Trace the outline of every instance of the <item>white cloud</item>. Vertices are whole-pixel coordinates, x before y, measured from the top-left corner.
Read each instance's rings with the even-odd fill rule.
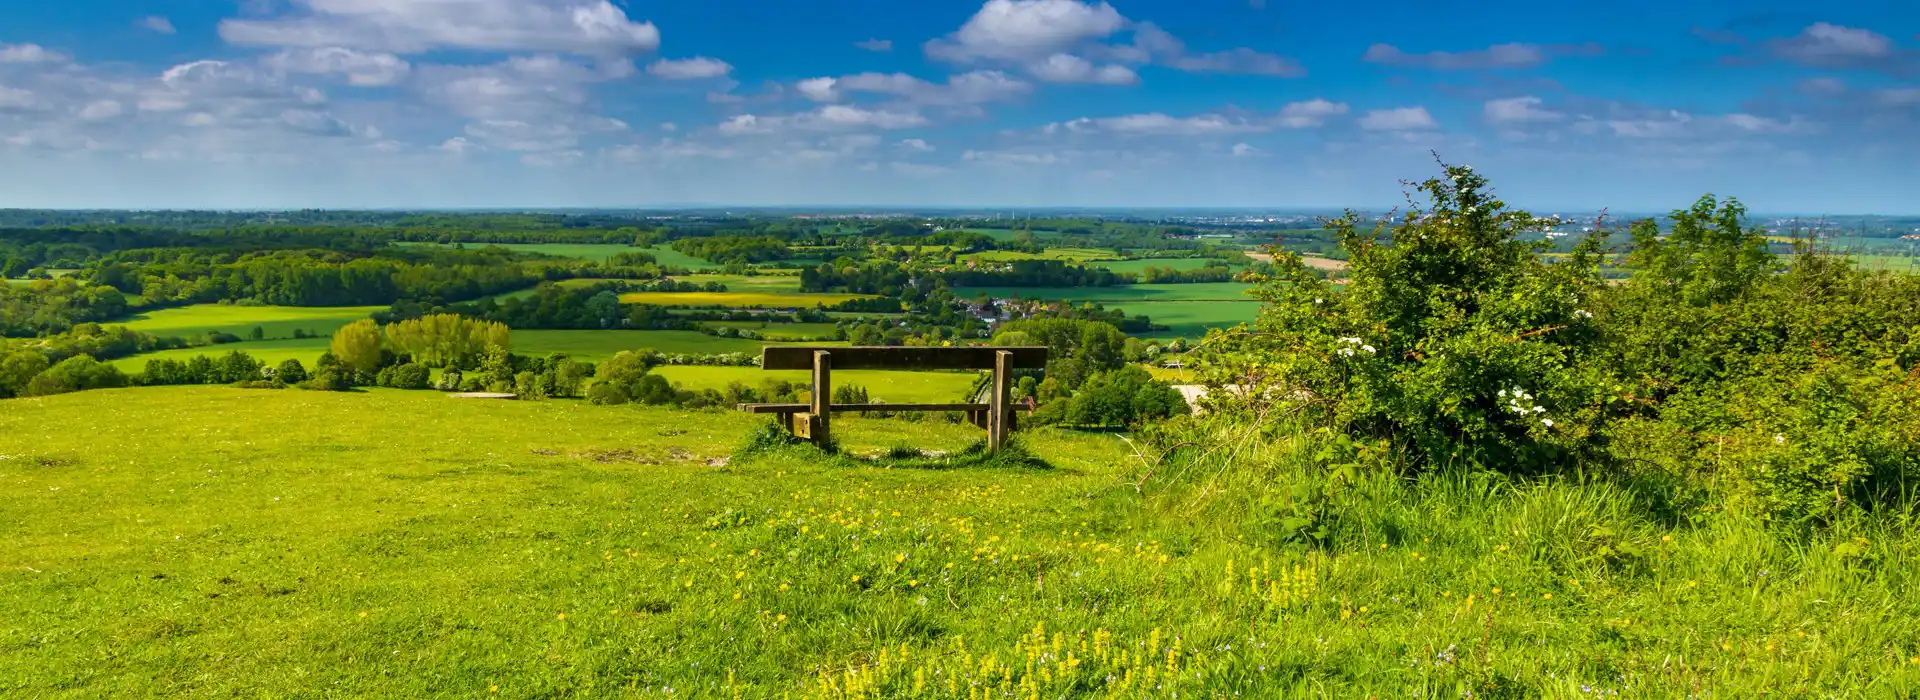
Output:
[[[85,105],[75,114],[82,120],[93,122],[109,120],[124,114],[126,108],[120,103],[113,100],[98,100]]]
[[[1227,51],[1203,54],[1174,56],[1166,60],[1166,65],[1179,70],[1190,72],[1246,74],[1279,77],[1299,77],[1305,75],[1305,71],[1296,60],[1243,47]]]
[[[508,51],[533,51],[601,55],[620,55],[656,50],[661,39],[652,23],[632,21],[621,8],[605,0],[290,0],[303,12],[264,19],[226,19],[219,24],[219,34],[232,44],[315,47],[338,46],[365,50],[416,53],[440,49]]]
[[[438,146],[439,150],[461,155],[486,150],[486,148],[464,137],[454,137],[448,139]]]
[[[989,0],[958,31],[947,37],[928,42],[925,48],[929,56],[937,59],[963,63],[984,60],[1015,62],[1027,61],[1069,49],[1085,41],[1107,37],[1127,26],[1127,20],[1108,3],[1083,3],[1076,0]]]
[[[1084,118],[1062,123],[1050,124],[1042,130],[1046,133],[1078,133],[1101,132],[1123,135],[1154,136],[1193,136],[1264,131],[1265,127],[1240,119],[1231,118],[1217,114],[1206,114],[1182,118],[1160,113],[1148,113],[1098,119]]]
[[[1805,123],[1792,119],[1783,121],[1742,113],[1700,116],[1677,110],[1670,110],[1663,113],[1652,113],[1633,118],[1609,119],[1598,122],[1616,136],[1632,139],[1700,139],[1759,134],[1777,134],[1794,132],[1806,127]],[[1595,128],[1582,123],[1581,128],[1589,132]]]
[[[1542,108],[1543,99],[1533,96],[1518,97],[1492,100],[1486,101],[1483,106],[1483,114],[1488,121],[1499,124],[1529,122],[1549,122],[1564,119],[1566,115],[1557,111]]]
[[[1544,63],[1548,57],[1547,51],[1537,44],[1513,43],[1495,45],[1483,50],[1456,52],[1437,51],[1421,54],[1407,53],[1392,45],[1378,43],[1370,46],[1363,56],[1363,60],[1381,64],[1443,70],[1510,68],[1528,68]]]
[[[1370,111],[1361,118],[1360,125],[1363,129],[1375,131],[1403,131],[1433,129],[1438,127],[1437,123],[1424,107],[1416,106],[1400,108]]]
[[[877,39],[870,39],[865,41],[857,42],[854,46],[868,51],[879,52],[887,52],[892,50],[893,44],[891,40]]]
[[[64,62],[69,59],[66,55],[46,49],[36,44],[29,43],[13,45],[0,44],[0,64],[9,63],[51,63]]]
[[[906,151],[923,153],[937,150],[933,146],[923,139],[914,138],[901,140],[898,144],[899,148]]]
[[[1084,58],[1070,54],[1058,53],[1029,65],[1028,72],[1036,78],[1047,82],[1062,83],[1086,83],[1110,85],[1128,85],[1137,83],[1139,79],[1136,73],[1127,67],[1115,64],[1096,66]]]
[[[992,151],[968,150],[962,154],[962,160],[966,162],[1002,165],[1051,165],[1059,163],[1064,160],[1052,153],[1044,152],[1039,153],[1019,151]]]
[[[1241,142],[1234,145],[1230,151],[1233,156],[1240,157],[1247,157],[1261,154],[1261,151],[1247,143]]]
[[[290,73],[328,75],[337,74],[345,77],[350,86],[386,86],[398,83],[410,73],[412,65],[397,56],[385,53],[367,53],[339,47],[289,49],[267,57],[262,62],[271,68]]]
[[[587,86],[617,76],[550,55],[515,57],[499,63],[475,66],[421,65],[412,86],[424,100],[448,109],[462,116],[478,119],[545,121],[580,114],[589,102]]]
[[[290,109],[282,112],[279,121],[287,127],[299,132],[317,136],[350,136],[355,134],[355,129],[342,120],[327,112],[307,109]]]
[[[44,111],[50,106],[32,91],[4,86],[0,86],[0,113],[13,112]]]
[[[974,71],[950,77],[945,85],[930,82],[902,73],[864,73],[846,76],[813,78],[796,82],[793,89],[808,99],[819,102],[839,102],[853,93],[868,93],[890,95],[918,105],[951,106],[972,105],[1013,99],[1031,92],[1031,85],[998,71]]]
[[[463,134],[473,141],[497,149],[525,152],[564,152],[574,150],[580,143],[582,137],[592,133],[605,133],[626,130],[626,124],[612,119],[594,119],[568,123],[532,123],[509,120],[483,120],[467,125]]]
[[[696,57],[676,60],[661,59],[648,66],[647,72],[657,77],[672,80],[706,79],[724,77],[732,71],[733,66],[723,61],[706,57]]]
[[[140,25],[152,31],[162,34],[172,35],[176,33],[176,29],[167,17],[157,16],[148,16],[140,21]]]
[[[1307,128],[1321,126],[1328,118],[1344,115],[1350,110],[1347,104],[1330,102],[1324,99],[1317,98],[1310,100],[1292,103],[1283,107],[1279,114],[1278,125],[1287,128]]]
[[[790,115],[772,115],[766,116],[750,114],[737,115],[722,122],[717,128],[721,134],[731,136],[767,134],[790,130],[823,131],[873,129],[889,130],[918,127],[928,124],[928,120],[918,113],[876,109],[872,110],[846,105],[826,105],[814,111]]]
[[[1856,60],[1884,58],[1893,55],[1893,46],[1889,37],[1870,30],[1847,27],[1818,21],[1795,36],[1770,42],[1769,49],[1778,57],[1813,65],[1832,65],[1845,64]]]

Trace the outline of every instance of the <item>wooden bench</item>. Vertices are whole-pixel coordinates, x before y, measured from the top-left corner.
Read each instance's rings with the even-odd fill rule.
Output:
[[[738,409],[749,413],[774,414],[791,433],[823,446],[830,443],[830,415],[835,412],[914,411],[943,411],[966,412],[973,423],[987,430],[989,451],[997,451],[1014,427],[1014,404],[1011,399],[1011,372],[1016,369],[1041,369],[1047,364],[1047,347],[824,347],[780,346],[764,348],[761,366],[766,370],[812,370],[811,402],[784,404],[741,404]],[[988,403],[920,404],[831,404],[831,372],[835,369],[939,370],[966,369],[993,371]]]

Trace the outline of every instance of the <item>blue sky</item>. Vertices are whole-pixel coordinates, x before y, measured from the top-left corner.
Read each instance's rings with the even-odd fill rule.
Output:
[[[635,206],[682,204],[811,205],[1381,207],[1401,202],[1399,181],[1434,173],[1431,152],[1486,172],[1509,200],[1534,208],[1642,211],[1680,207],[1703,193],[1740,196],[1758,211],[1802,213],[1920,213],[1920,0],[1833,2],[1619,0],[1607,3],[1434,2],[1308,3],[1285,0],[1068,0],[761,2],[738,0],[68,0],[0,5],[0,206],[177,208]]]

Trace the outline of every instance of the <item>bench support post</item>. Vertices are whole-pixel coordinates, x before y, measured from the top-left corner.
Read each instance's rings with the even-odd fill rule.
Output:
[[[813,355],[813,367],[809,438],[816,446],[825,447],[830,443],[831,385],[831,357],[828,351],[815,351]]]
[[[998,351],[995,357],[995,365],[993,372],[988,423],[988,452],[998,452],[1004,444],[1009,429],[1011,370],[1013,353],[1006,351]]]

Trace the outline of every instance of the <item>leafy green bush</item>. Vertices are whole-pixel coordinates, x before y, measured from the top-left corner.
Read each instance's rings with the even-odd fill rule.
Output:
[[[65,359],[35,376],[27,383],[24,394],[28,396],[43,396],[94,389],[126,387],[130,384],[129,377],[111,365],[99,362],[90,356],[79,355]]]
[[[1545,244],[1522,242],[1518,236],[1553,222],[1511,209],[1487,191],[1485,179],[1464,166],[1445,166],[1446,177],[1426,180],[1417,187],[1429,197],[1427,208],[1410,210],[1389,226],[1362,231],[1353,212],[1328,224],[1350,256],[1349,284],[1343,293],[1312,273],[1295,253],[1281,252],[1255,293],[1269,303],[1251,329],[1211,333],[1199,356],[1223,410],[1245,410],[1264,415],[1280,410],[1298,413],[1307,424],[1390,445],[1416,469],[1453,463],[1480,464],[1510,472],[1539,473],[1592,452],[1592,436],[1604,422],[1611,384],[1606,369],[1594,362],[1600,330],[1588,308],[1603,286],[1597,272],[1601,237],[1588,236],[1571,256],[1552,264],[1540,257]]]

